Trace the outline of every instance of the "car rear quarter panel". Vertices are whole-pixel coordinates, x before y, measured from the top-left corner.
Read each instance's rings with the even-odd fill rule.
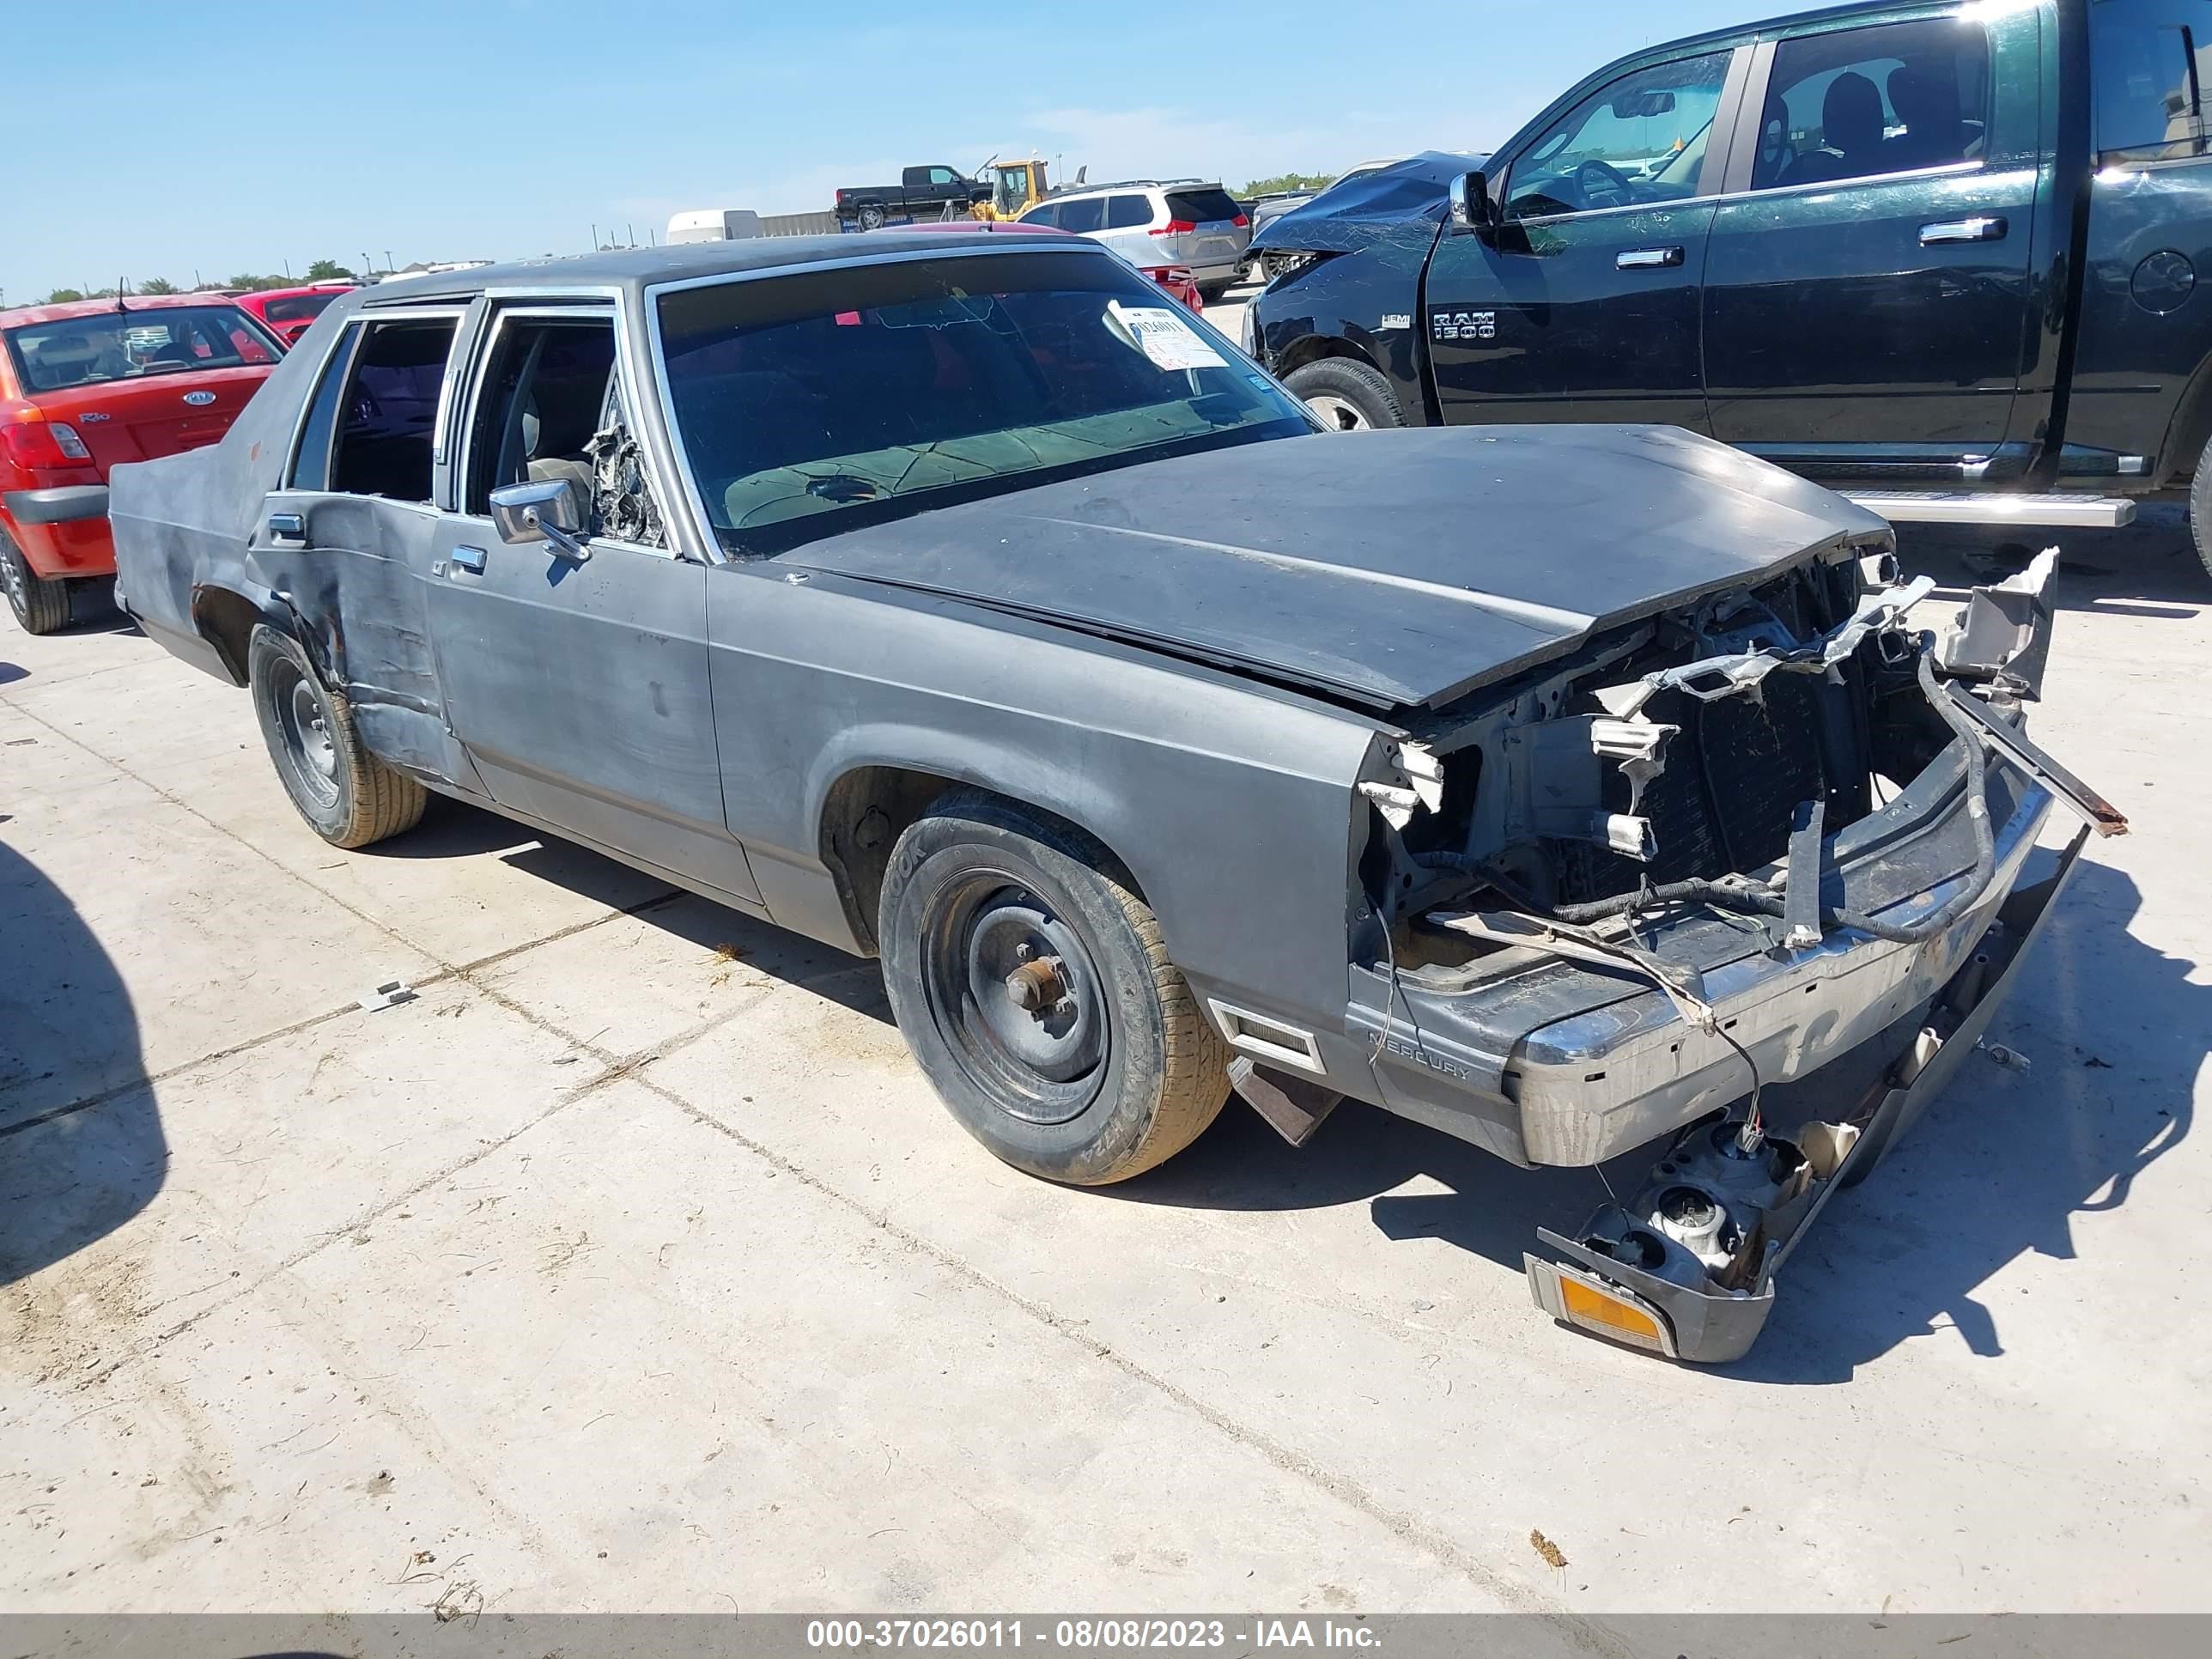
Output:
[[[817,574],[798,580],[772,562],[710,570],[708,588],[715,715],[729,826],[746,845],[766,905],[781,923],[852,948],[858,945],[820,844],[825,804],[841,777],[860,767],[908,768],[987,788],[1063,817],[1100,840],[1127,867],[1159,920],[1172,957],[1194,983],[1333,1030],[1341,1028],[1348,989],[1347,920],[1355,824],[1353,783],[1377,726],[1373,721],[1212,670],[905,590]]]

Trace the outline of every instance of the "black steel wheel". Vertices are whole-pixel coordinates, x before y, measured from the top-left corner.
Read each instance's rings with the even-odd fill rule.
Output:
[[[422,784],[386,765],[363,745],[355,727],[350,704],[343,695],[326,685],[296,641],[264,624],[256,628],[249,643],[249,680],[258,722],[278,777],[300,814],[323,839],[340,848],[360,848],[413,827],[422,817],[428,795]]]
[[[1217,1115],[1227,1095],[1226,1048],[1167,956],[1156,919],[1103,848],[1067,826],[980,791],[950,793],[900,837],[886,877],[878,924],[886,982],[899,1026],[935,1089],[963,1126],[1006,1162],[1042,1177],[1082,1185],[1109,1184],[1143,1172],[1189,1144]]]

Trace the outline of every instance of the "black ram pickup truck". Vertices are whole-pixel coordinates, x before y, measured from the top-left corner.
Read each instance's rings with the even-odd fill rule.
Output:
[[[842,227],[874,231],[888,223],[941,217],[949,207],[956,216],[964,216],[973,205],[990,200],[992,187],[989,181],[969,178],[948,166],[933,165],[906,167],[897,185],[838,188],[835,195],[835,210]]]
[[[2212,0],[2029,0],[2017,6],[1864,1],[1645,49],[1596,73],[1559,99],[1480,166],[1471,165],[1395,222],[1340,223],[1311,212],[1287,215],[1253,243],[1255,254],[1304,253],[1251,307],[1247,345],[1339,427],[1541,422],[1662,422],[1712,436],[1848,493],[1891,520],[2119,525],[2144,495],[2190,489],[2197,548],[2212,568],[2212,296],[2192,297],[2212,264],[2212,89],[2202,88],[2193,43],[2212,40]]]

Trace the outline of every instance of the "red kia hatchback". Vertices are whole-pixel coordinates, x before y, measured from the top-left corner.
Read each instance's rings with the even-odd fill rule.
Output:
[[[106,483],[112,465],[163,457],[219,440],[285,349],[266,326],[229,300],[191,295],[88,301],[0,311],[0,580],[17,622],[31,634],[48,633],[69,623],[72,592],[114,574]]]

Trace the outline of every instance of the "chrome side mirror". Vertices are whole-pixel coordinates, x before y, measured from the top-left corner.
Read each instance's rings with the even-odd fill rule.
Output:
[[[1490,193],[1486,172],[1475,170],[1454,178],[1449,187],[1450,218],[1455,227],[1479,232],[1493,228],[1499,221],[1497,207]]]
[[[493,520],[501,540],[508,544],[541,543],[546,551],[576,564],[587,561],[591,554],[584,535],[587,504],[580,482],[572,478],[523,481],[493,490],[489,499]]]

